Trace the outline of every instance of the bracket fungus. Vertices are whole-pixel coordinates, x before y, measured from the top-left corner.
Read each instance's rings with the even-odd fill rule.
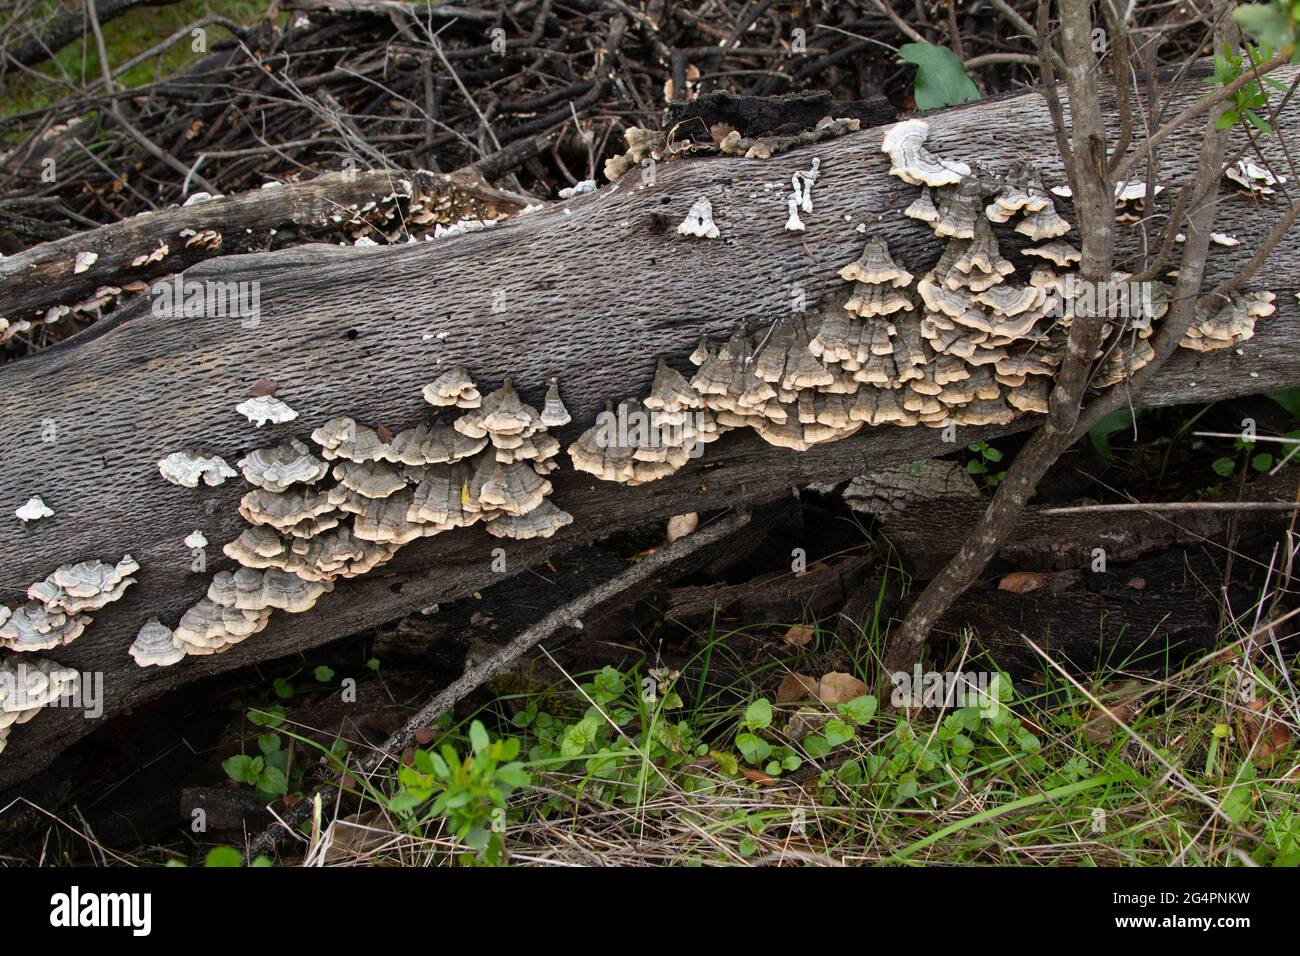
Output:
[[[328,465],[313,455],[307,445],[295,438],[290,438],[287,442],[274,446],[256,449],[237,462],[247,483],[271,492],[282,492],[296,484],[312,484],[320,480],[328,472]]]
[[[891,158],[890,174],[898,177],[911,184],[935,187],[952,185],[971,175],[971,168],[965,163],[942,161],[926,149],[924,145],[929,135],[929,125],[921,120],[914,119],[894,124],[884,138],[880,149]]]
[[[1203,352],[1231,347],[1254,336],[1255,319],[1273,314],[1276,310],[1275,295],[1271,292],[1229,293],[1228,300],[1219,307],[1199,310],[1188,329],[1186,335],[1180,343],[1181,347]]]
[[[805,231],[805,225],[799,216],[799,212],[808,213],[813,212],[812,195],[812,187],[820,176],[820,159],[814,158],[808,171],[796,171],[792,176],[792,192],[787,202],[788,216],[785,229],[791,231]]]
[[[571,417],[560,396],[557,378],[551,377],[544,400],[544,405],[539,417],[541,424],[547,428],[564,426],[571,422]]]
[[[259,395],[248,399],[236,405],[235,410],[244,416],[252,423],[260,428],[268,423],[279,424],[295,420],[299,414],[282,400],[270,395]]]
[[[41,520],[52,516],[54,512],[43,500],[40,496],[32,496],[14,512],[15,517],[24,524]]]
[[[141,569],[137,561],[128,554],[115,564],[94,560],[59,567],[44,580],[33,584],[28,588],[27,595],[30,600],[40,602],[51,611],[61,611],[71,614],[98,609],[122,597],[126,589],[135,583],[135,578],[130,576]]]
[[[692,205],[685,218],[677,228],[677,232],[681,235],[712,239],[719,238],[720,232],[713,220],[713,214],[711,202],[706,198],[701,198]]]
[[[27,723],[44,709],[63,697],[76,694],[81,676],[77,671],[46,658],[22,656],[9,658],[0,658],[0,751],[2,751],[13,726]]]
[[[1225,168],[1224,177],[1238,185],[1241,194],[1250,198],[1265,199],[1277,192],[1273,187],[1287,182],[1287,176],[1272,173],[1270,169],[1260,165],[1248,158],[1242,158]]]
[[[455,366],[424,387],[422,395],[427,403],[439,407],[455,407],[469,409],[480,407],[481,397],[467,370],[462,366]]]
[[[195,549],[200,549],[206,547],[209,543],[207,538],[200,530],[196,529],[183,539],[183,544],[186,548]]]
[[[44,651],[68,644],[80,636],[93,619],[84,615],[52,609],[37,600],[31,600],[12,611],[8,619],[0,628],[0,648],[18,652]]]
[[[159,471],[163,478],[171,483],[184,487],[197,488],[200,478],[207,486],[214,487],[223,484],[226,479],[237,476],[238,472],[227,464],[221,457],[199,449],[192,449],[169,454],[158,462]]]
[[[182,660],[186,655],[185,648],[174,642],[172,629],[165,626],[156,618],[150,618],[140,629],[129,650],[131,656],[139,667],[160,666],[171,666]]]

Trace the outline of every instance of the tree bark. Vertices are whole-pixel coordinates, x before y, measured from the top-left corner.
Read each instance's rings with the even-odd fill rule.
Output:
[[[575,422],[558,434],[567,445],[609,399],[645,394],[659,354],[679,365],[703,334],[718,337],[771,321],[788,309],[794,285],[812,299],[841,283],[835,271],[861,252],[860,222],[883,231],[900,265],[923,272],[942,252],[928,227],[901,215],[917,190],[888,175],[877,129],[763,161],[708,157],[661,164],[650,186],[635,171],[612,186],[480,232],[411,246],[363,249],[316,246],[210,260],[186,271],[186,278],[259,282],[262,313],[258,328],[243,328],[239,320],[155,316],[141,300],[60,345],[0,368],[0,597],[14,605],[26,587],[63,563],[131,554],[142,564],[137,583],[70,645],[48,655],[71,667],[103,674],[106,717],[210,674],[306,650],[431,604],[461,597],[497,580],[491,549],[505,548],[508,576],[617,531],[684,513],[770,500],[806,483],[842,480],[872,467],[951,451],[965,443],[1037,426],[1030,415],[1005,428],[959,428],[956,446],[931,429],[866,428],[850,439],[799,454],[767,445],[749,431],[727,435],[675,476],[632,489],[572,472],[564,455],[552,499],[575,517],[553,540],[504,542],[472,527],[408,544],[390,565],[339,586],[307,614],[274,616],[269,629],[220,656],[189,659],[171,668],[138,669],[126,652],[139,628],[150,615],[171,624],[205,592],[212,573],[228,565],[218,550],[243,528],[236,509],[243,482],[189,491],[163,482],[155,463],[171,451],[204,446],[233,462],[253,448],[302,435],[338,414],[397,430],[428,417],[420,388],[452,363],[467,366],[484,389],[511,375],[526,399],[538,403],[549,377],[556,374]],[[1280,307],[1239,351],[1177,355],[1140,397],[1145,405],[1206,401],[1300,383],[1300,356],[1291,345],[1300,333],[1300,256],[1288,239],[1263,279]],[[1024,155],[1039,161],[1049,186],[1063,181],[1050,120],[1037,93],[979,103],[931,117],[930,147],[944,157],[999,166]],[[14,731],[0,760],[0,788],[28,777],[98,724],[71,709],[49,709]],[[1233,274],[1283,210],[1231,196],[1221,203],[1219,225],[1243,244],[1213,252],[1207,282]],[[291,424],[255,430],[233,408],[263,376],[279,382],[278,396],[301,413]],[[790,177],[816,156],[822,162],[806,233],[784,231]],[[1174,181],[1194,170],[1201,130],[1194,127],[1171,137],[1161,150],[1163,173]],[[678,236],[672,227],[701,196],[710,198],[723,239],[708,242]],[[212,543],[207,573],[193,573],[183,538],[197,527]],[[39,493],[56,515],[25,527],[10,516],[16,507]],[[1173,99],[1185,105],[1203,92],[1194,76]],[[1289,104],[1279,122],[1285,125],[1300,105]]]

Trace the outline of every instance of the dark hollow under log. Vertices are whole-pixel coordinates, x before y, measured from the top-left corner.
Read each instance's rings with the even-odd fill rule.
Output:
[[[574,523],[548,541],[502,542],[473,527],[407,545],[390,565],[338,587],[305,615],[276,615],[268,629],[225,654],[140,670],[126,653],[139,627],[152,614],[171,624],[204,593],[212,573],[228,565],[218,549],[242,530],[236,507],[243,481],[190,491],[163,482],[155,463],[171,451],[202,445],[233,462],[252,448],[302,435],[337,414],[397,430],[428,416],[419,391],[441,368],[463,363],[487,389],[511,375],[528,401],[538,401],[549,377],[556,374],[575,422],[558,437],[571,441],[608,399],[645,394],[658,354],[681,366],[701,335],[721,336],[771,321],[788,309],[797,285],[811,300],[840,283],[835,271],[861,251],[860,222],[883,232],[900,263],[923,272],[942,251],[927,227],[901,215],[917,190],[890,176],[877,129],[762,161],[707,157],[662,164],[650,186],[634,173],[612,186],[477,233],[413,246],[365,249],[318,246],[212,260],[187,271],[188,279],[259,281],[262,316],[256,329],[233,319],[155,316],[144,299],[57,347],[0,368],[0,596],[11,603],[61,563],[133,554],[142,565],[138,584],[101,612],[83,636],[50,656],[83,671],[103,673],[107,717],[203,676],[307,649],[500,580],[490,552],[504,546],[509,576],[616,531],[677,515],[774,499],[803,484],[844,479],[872,467],[951,451],[934,429],[866,428],[850,439],[799,454],[769,446],[749,432],[728,435],[673,477],[632,489],[564,469],[552,476],[555,502],[574,515]],[[1288,237],[1256,286],[1277,292],[1278,310],[1240,350],[1179,354],[1140,400],[1145,404],[1175,404],[1244,395],[1300,382],[1297,243]],[[965,107],[931,118],[931,147],[945,157],[1002,167],[1020,157],[1040,162],[1049,184],[1062,182],[1049,118],[1037,93]],[[0,761],[0,788],[23,780],[95,726],[78,711],[51,708],[14,732]],[[1282,213],[1282,204],[1260,206],[1225,192],[1217,226],[1243,243],[1211,252],[1210,281],[1235,273]],[[289,425],[255,429],[233,410],[253,382],[266,376],[301,417]],[[784,231],[791,175],[817,156],[822,164],[806,233]],[[1187,179],[1201,137],[1199,122],[1172,136],[1158,154],[1162,179],[1172,186]],[[672,228],[701,196],[711,199],[722,240],[681,238]],[[213,543],[207,574],[195,574],[183,538],[197,528]],[[56,514],[25,527],[11,513],[31,495],[41,495]],[[1034,426],[1030,416],[1004,429],[959,429],[960,444]],[[1173,98],[1175,109],[1203,93],[1204,84],[1190,79]],[[1277,120],[1285,128],[1300,110],[1292,101]]]

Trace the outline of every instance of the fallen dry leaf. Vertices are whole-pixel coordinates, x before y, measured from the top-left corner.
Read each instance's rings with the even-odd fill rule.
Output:
[[[1138,710],[1141,700],[1135,693],[1141,686],[1136,680],[1104,686],[1097,697],[1114,716],[1125,724],[1130,724],[1133,716]],[[1086,736],[1094,743],[1103,744],[1109,741],[1117,723],[1101,708],[1093,707],[1089,712],[1083,729]],[[1129,696],[1116,697],[1116,693],[1123,693]]]
[[[766,786],[776,786],[776,780],[757,768],[743,768],[742,772],[745,777],[752,782],[756,782]]]
[[[818,682],[816,678],[807,675],[796,673],[789,673],[784,676],[777,690],[776,697],[776,703],[788,703],[796,701],[817,699],[818,693]]]
[[[1257,698],[1246,705],[1246,710],[1237,714],[1238,735],[1243,752],[1253,752],[1255,765],[1259,767],[1269,767],[1291,744],[1291,733],[1285,723],[1277,719],[1264,700]]]
[[[426,746],[436,739],[436,732],[434,728],[430,727],[420,727],[415,732],[414,737],[417,743],[422,746]]]
[[[826,704],[846,703],[866,693],[866,684],[850,674],[841,672],[831,672],[824,675],[820,680],[817,691],[817,698]]]
[[[813,629],[802,625],[797,625],[789,628],[783,636],[783,640],[790,644],[802,647],[810,643],[814,635]]]
[[[788,720],[784,732],[786,736],[793,740],[802,740],[807,734],[820,731],[830,718],[831,714],[825,709],[809,707],[800,707]]]
[[[998,586],[999,590],[1023,594],[1038,590],[1048,584],[1049,576],[1046,572],[1022,572],[1011,572],[1000,579]]]

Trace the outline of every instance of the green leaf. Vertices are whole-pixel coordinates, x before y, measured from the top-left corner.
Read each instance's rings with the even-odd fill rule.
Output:
[[[256,784],[258,777],[258,772],[253,769],[253,758],[243,754],[237,754],[223,761],[222,766],[228,777],[238,783]]]
[[[1264,452],[1253,456],[1250,463],[1253,470],[1257,472],[1264,472],[1270,469],[1274,463],[1274,459],[1271,453]]]
[[[396,813],[404,813],[414,809],[428,799],[428,793],[421,794],[410,790],[402,790],[388,801],[389,811]]]
[[[471,724],[469,734],[471,745],[475,753],[481,753],[487,750],[490,744],[489,736],[483,724],[479,720],[474,720]]]
[[[736,756],[729,752],[714,750],[708,751],[723,772],[729,775],[736,775],[739,771],[739,762]]]
[[[980,99],[979,90],[966,74],[962,60],[949,49],[926,43],[908,43],[900,47],[898,51],[901,58],[917,67],[914,92],[917,109],[925,110],[954,105]]]
[[[878,707],[877,698],[871,695],[862,695],[848,702],[838,704],[836,709],[839,714],[859,726],[867,724],[876,712]]]
[[[259,775],[257,786],[258,791],[275,796],[282,796],[288,792],[288,782],[286,776],[279,768],[272,766],[266,766]]]
[[[317,681],[323,683],[330,683],[333,679],[336,673],[329,666],[321,665],[314,669],[314,676]]]
[[[744,713],[743,724],[752,730],[759,730],[767,728],[772,723],[772,705],[767,699],[760,698],[749,705]]]
[[[265,756],[269,756],[280,751],[282,744],[281,738],[279,734],[272,732],[259,737],[257,742],[260,752]]]
[[[826,737],[820,734],[810,734],[801,741],[801,745],[810,758],[816,759],[826,755],[832,748]]]
[[[771,745],[766,741],[752,733],[740,733],[736,739],[736,745],[748,763],[757,764],[767,759],[772,751]]]
[[[1132,412],[1125,408],[1113,411],[1102,417],[1089,431],[1088,436],[1096,452],[1105,460],[1112,461],[1115,457],[1110,446],[1110,438],[1116,433],[1130,428],[1133,423]]]
[[[1236,463],[1234,459],[1227,457],[1221,457],[1211,463],[1211,467],[1214,472],[1222,477],[1229,477],[1235,472]]]
[[[989,446],[983,450],[984,458],[988,461],[996,463],[1001,461],[1004,457],[1002,452],[995,447]]]
[[[1300,386],[1266,393],[1266,397],[1275,402],[1294,418],[1300,418]]]
[[[204,867],[221,868],[241,868],[243,864],[243,857],[235,848],[227,846],[221,846],[210,849],[204,860]]]
[[[829,745],[833,747],[846,742],[854,737],[854,730],[846,723],[838,719],[830,719],[824,728],[823,734]]]
[[[1233,18],[1244,32],[1266,45],[1280,49],[1288,47],[1294,40],[1294,28],[1287,10],[1277,3],[1251,3],[1239,6],[1233,13]]]
[[[293,686],[291,682],[284,678],[276,678],[273,683],[273,689],[276,696],[283,700],[289,700],[293,695]]]

